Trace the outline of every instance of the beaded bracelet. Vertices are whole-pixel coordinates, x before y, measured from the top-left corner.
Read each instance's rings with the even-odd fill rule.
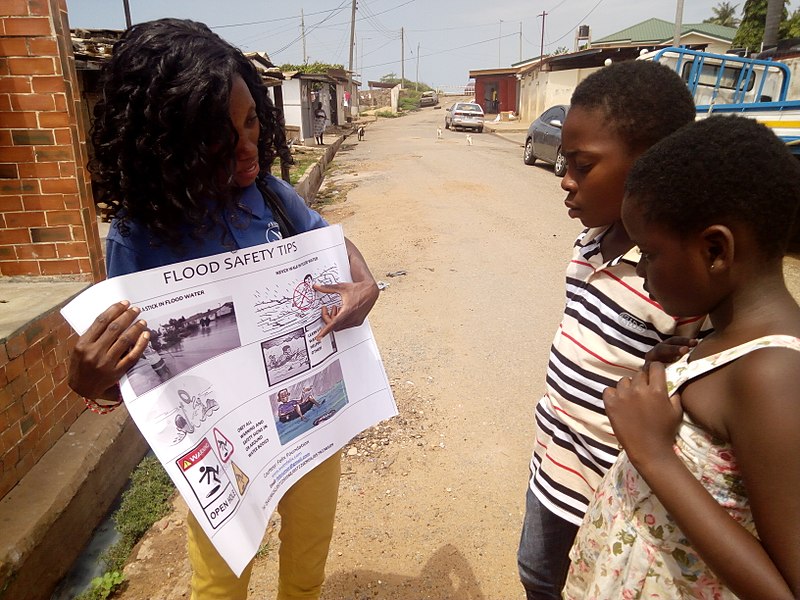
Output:
[[[96,400],[84,397],[83,399],[85,404],[88,409],[97,414],[107,414],[113,411],[123,403],[123,399],[121,394],[121,390],[117,386],[118,394],[118,398],[113,401],[109,401],[111,404],[101,404]]]

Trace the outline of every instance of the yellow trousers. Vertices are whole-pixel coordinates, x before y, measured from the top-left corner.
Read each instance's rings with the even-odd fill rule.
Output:
[[[279,560],[279,584],[277,600],[319,599],[329,547],[332,536],[340,475],[340,456],[337,452],[298,481],[287,491],[278,504],[278,511],[281,517]],[[191,600],[246,600],[253,565],[252,561],[243,572],[241,577],[237,578],[216,550],[190,511],[188,519],[189,560],[192,566]]]

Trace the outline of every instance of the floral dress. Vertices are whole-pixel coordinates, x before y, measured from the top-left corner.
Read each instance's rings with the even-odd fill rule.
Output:
[[[699,556],[623,451],[600,484],[585,516],[570,554],[571,564],[563,595],[567,600],[612,600],[623,599],[674,600],[688,598],[719,600],[736,599],[735,595],[719,581]],[[674,450],[692,473],[733,519],[753,535],[757,535],[743,482],[729,444],[716,439],[699,427],[685,413],[677,434]],[[688,381],[738,358],[753,350],[765,347],[785,347],[800,351],[800,339],[789,336],[766,336],[711,356],[690,362],[687,355],[666,369],[667,387],[670,394]]]

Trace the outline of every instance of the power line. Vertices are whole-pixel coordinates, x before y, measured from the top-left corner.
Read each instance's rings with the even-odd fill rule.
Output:
[[[552,45],[558,42],[574,31],[577,27],[585,21],[604,0],[599,0],[594,6],[575,26],[570,29],[563,35],[557,39],[552,41],[548,41],[548,46]]]
[[[290,20],[299,19],[302,15],[295,15],[297,16],[281,17],[270,19],[255,21],[231,24],[213,26],[209,26],[210,29],[220,29],[245,26],[262,24]],[[306,13],[305,17],[308,16],[333,12],[338,9],[334,9],[332,10],[328,10]]]
[[[422,55],[420,55],[420,58],[424,58],[458,50],[469,47],[478,45],[497,41],[500,37],[496,37],[464,45]],[[362,70],[384,66],[397,63],[396,59],[395,61],[390,61],[383,63],[362,67]],[[518,35],[517,31],[512,33],[502,35],[502,37],[513,37]]]
[[[317,27],[343,10],[344,6],[348,3],[349,0],[344,0],[337,8],[332,11],[321,21],[307,29],[307,34],[317,28]],[[297,37],[279,49],[268,53],[270,57],[272,57],[282,52],[302,39],[302,35]]]

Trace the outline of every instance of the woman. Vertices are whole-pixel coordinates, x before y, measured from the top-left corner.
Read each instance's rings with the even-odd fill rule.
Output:
[[[92,136],[96,155],[91,167],[99,191],[96,200],[108,206],[114,218],[107,240],[107,271],[111,277],[271,241],[328,225],[319,214],[309,209],[291,186],[268,173],[276,156],[291,160],[280,119],[253,65],[242,53],[198,22],[165,19],[132,26],[114,46],[113,56],[105,68],[101,98],[96,107]],[[278,600],[320,597],[338,492],[339,462],[338,453],[299,480],[281,499],[278,510],[282,517]],[[118,380],[142,355],[151,335],[137,308],[123,302],[110,306],[79,339],[70,358],[70,384],[97,412],[107,412],[120,404]],[[237,579],[216,551],[193,516],[189,515],[189,557],[193,567],[192,599],[246,599],[252,564]],[[341,307],[321,310],[325,325],[318,336],[362,323],[378,297],[377,285],[357,247],[346,241],[353,283],[317,286],[319,292],[340,294]]]
[[[322,102],[318,102],[315,109],[314,116],[314,134],[317,145],[323,145],[323,136],[326,124],[327,116],[322,106]]]

